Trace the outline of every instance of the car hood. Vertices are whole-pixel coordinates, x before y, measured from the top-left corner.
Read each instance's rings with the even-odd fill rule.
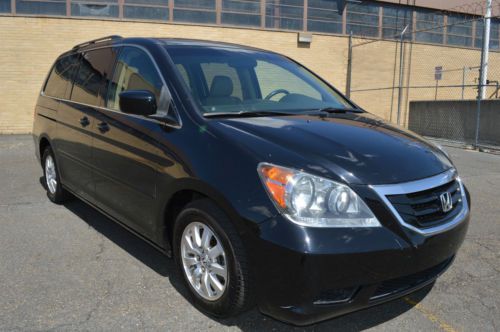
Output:
[[[339,114],[238,118],[214,120],[229,140],[254,154],[257,160],[305,170],[320,175],[354,184],[385,184],[405,182],[429,177],[443,172],[454,166],[441,150],[414,133],[399,127],[391,125],[368,113],[347,113]]]

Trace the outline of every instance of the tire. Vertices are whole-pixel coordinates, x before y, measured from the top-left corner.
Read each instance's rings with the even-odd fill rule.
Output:
[[[174,255],[178,269],[186,288],[188,289],[191,302],[200,310],[209,315],[219,318],[225,318],[237,315],[251,308],[254,303],[251,284],[248,262],[244,247],[240,238],[229,219],[221,209],[208,199],[201,199],[189,203],[180,213],[176,219],[173,232]],[[193,236],[196,230],[193,226],[198,226],[198,230],[202,229],[200,239],[202,239],[206,228],[215,236],[211,238],[209,246],[213,247],[209,251],[205,250],[205,258],[212,259],[211,263],[203,262],[203,258],[195,263],[192,258],[194,252],[189,252],[186,239],[186,235],[195,241]],[[207,288],[201,285],[201,281],[208,274],[210,291],[215,291],[216,295],[209,298],[203,290]],[[214,252],[219,243],[222,247],[223,253],[217,257],[210,257],[206,252]],[[212,282],[214,277],[218,278],[219,284],[224,286],[224,291],[217,290]],[[227,279],[221,277],[220,269],[225,265]],[[200,289],[196,289],[196,282],[200,273]],[[194,241],[193,246],[199,250],[203,250],[203,246],[197,246]],[[189,257],[188,264],[184,264],[184,257]],[[184,267],[193,263],[191,267]],[[188,270],[192,272],[190,277]]]
[[[62,203],[71,197],[70,195],[62,186],[56,161],[55,156],[51,148],[52,147],[46,147],[42,155],[42,164],[44,179],[43,183],[47,193],[48,198],[54,203],[58,204]]]

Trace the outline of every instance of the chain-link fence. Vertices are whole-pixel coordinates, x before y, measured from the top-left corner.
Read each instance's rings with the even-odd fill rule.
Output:
[[[500,20],[496,17],[492,17],[490,34],[489,51],[484,49],[485,8],[475,3],[477,13],[436,12],[393,13],[394,35],[382,40],[371,40],[360,37],[351,37],[349,51],[349,66],[347,75],[347,92],[353,100],[366,109],[381,116],[390,121],[406,127],[422,135],[453,141],[472,146],[495,146],[500,149]],[[487,76],[486,84],[481,84],[481,68]],[[483,52],[488,52],[486,57],[482,58]],[[500,6],[498,1],[494,1],[494,5]]]

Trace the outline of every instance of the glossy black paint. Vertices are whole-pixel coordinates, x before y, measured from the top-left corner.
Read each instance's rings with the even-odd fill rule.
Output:
[[[468,227],[469,217],[461,224],[448,232],[429,237],[402,229],[389,211],[372,200],[369,205],[385,227],[372,229],[325,229],[296,227],[281,216],[277,216],[260,225],[261,229],[260,236],[249,240],[257,258],[254,265],[259,267],[257,277],[259,288],[260,308],[266,314],[296,325],[306,325],[385,302],[422,288],[436,279],[432,278],[412,289],[375,301],[370,299],[380,283],[386,280],[402,277],[431,268],[453,258],[463,241]],[[328,305],[314,305],[313,301],[324,291],[355,286],[358,290],[351,301],[342,304]],[[365,193],[370,197],[375,194]]]
[[[99,47],[110,46],[117,52],[122,45],[139,47],[151,56],[168,88],[172,100],[167,120],[131,115],[105,108],[101,104],[96,106],[40,95],[36,108],[33,132],[38,158],[43,144],[51,144],[54,149],[64,187],[169,254],[172,222],[179,207],[190,199],[201,196],[210,197],[226,212],[239,232],[253,262],[259,306],[263,312],[279,319],[301,325],[311,323],[379,303],[368,301],[370,294],[381,281],[421,271],[453,257],[464,239],[469,218],[452,230],[435,236],[425,237],[403,228],[368,185],[406,182],[439,174],[453,167],[451,162],[438,148],[411,132],[388,124],[368,113],[322,114],[224,119],[203,117],[164,47],[165,42],[187,47],[199,45],[210,48],[238,46],[193,41],[129,38],[99,43]],[[365,200],[384,227],[373,229],[323,229],[302,227],[290,222],[280,215],[264,190],[256,170],[261,161],[299,169],[348,184]],[[351,286],[360,287],[362,291],[346,304],[320,307],[312,304],[314,297],[322,290]],[[83,53],[97,46],[91,45],[77,50]]]
[[[149,116],[155,114],[157,110],[157,106],[156,101],[154,94],[149,91],[145,90],[128,90],[120,93],[120,110],[125,113],[145,116]]]

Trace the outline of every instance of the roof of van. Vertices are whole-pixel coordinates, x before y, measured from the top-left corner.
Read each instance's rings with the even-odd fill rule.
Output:
[[[198,47],[207,47],[228,48],[241,49],[270,52],[269,51],[250,46],[231,43],[225,42],[214,41],[204,40],[188,39],[176,38],[152,38],[168,46],[175,46]]]
[[[111,45],[117,43],[126,43],[128,42],[135,43],[143,41],[154,41],[167,46],[203,47],[220,48],[247,49],[246,50],[262,51],[269,52],[261,49],[249,46],[235,44],[231,43],[215,41],[190,39],[176,38],[143,37],[123,37],[114,35],[100,38],[84,42],[74,46],[72,51],[92,48],[99,45]]]
[[[215,41],[203,40],[192,39],[174,38],[151,38],[159,41],[169,45],[190,46],[209,46],[207,47],[216,46],[226,46],[242,48],[247,48],[247,46],[240,45],[231,43]]]

